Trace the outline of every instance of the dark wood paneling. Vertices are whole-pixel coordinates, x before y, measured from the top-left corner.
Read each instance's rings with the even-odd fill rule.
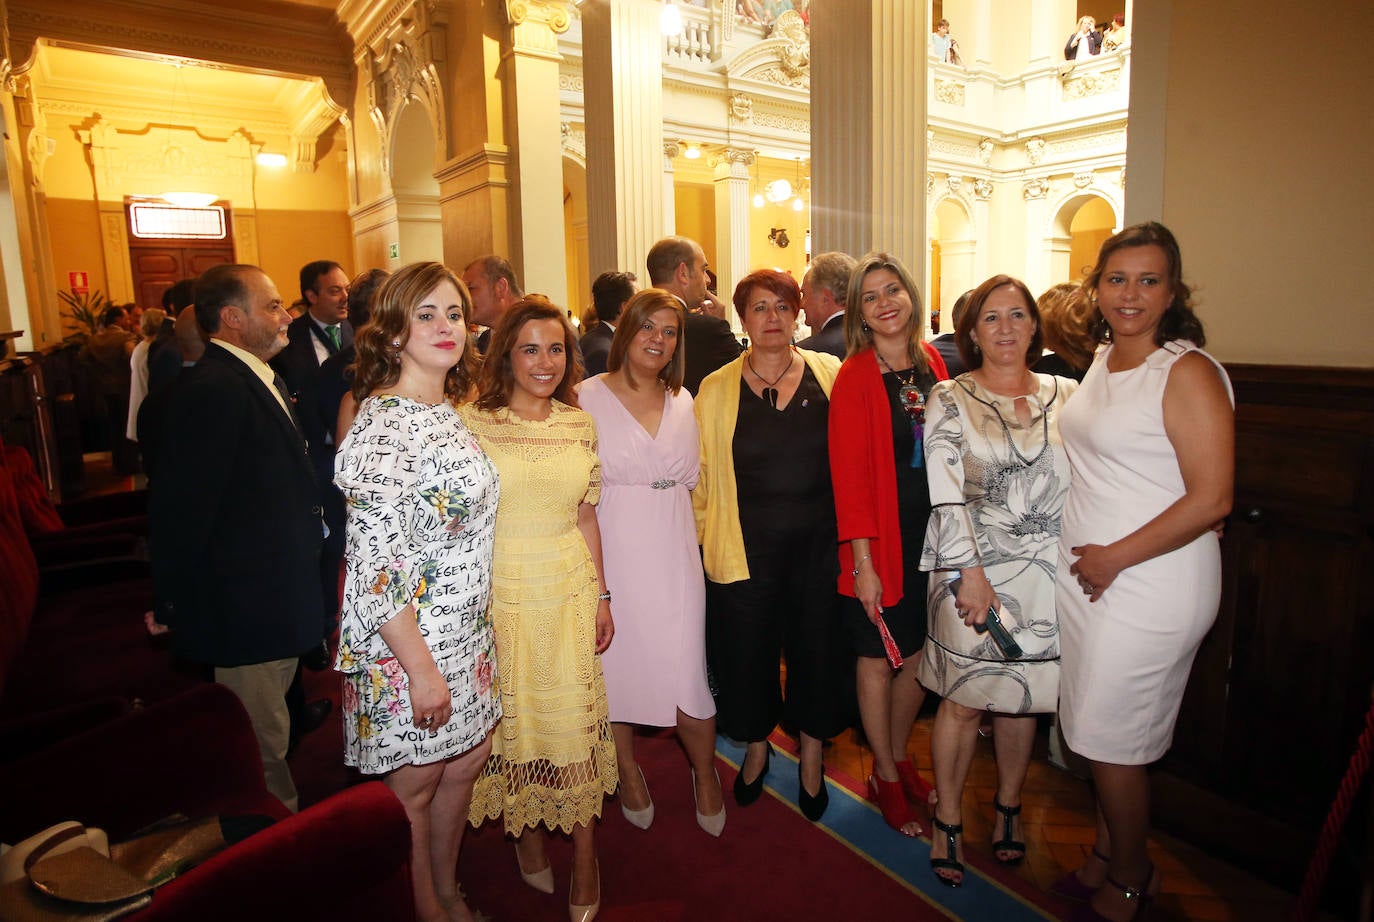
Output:
[[[1374,370],[1228,365],[1237,396],[1236,500],[1223,542],[1224,591],[1218,621],[1199,653],[1185,698],[1173,749],[1162,765],[1162,786],[1172,792],[1156,805],[1160,822],[1256,870],[1291,884],[1298,879],[1362,727],[1374,676],[1374,598],[1362,581],[1374,572]],[[1199,823],[1196,812],[1209,810],[1202,793],[1227,803],[1236,816],[1251,818],[1248,827]],[[1273,823],[1287,830],[1291,848],[1275,849]]]

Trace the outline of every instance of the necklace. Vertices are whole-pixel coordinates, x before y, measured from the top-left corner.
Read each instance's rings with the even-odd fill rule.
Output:
[[[752,363],[752,348],[746,358],[746,363],[751,373],[760,381],[765,384],[761,396],[768,401],[772,409],[777,409],[778,396],[777,383],[790,371],[796,354],[789,349],[788,362],[784,369],[774,380],[770,382],[757,372]]]
[[[913,357],[911,366],[906,375],[893,369],[875,346],[874,353],[886,371],[895,375],[899,383],[898,397],[903,409],[912,420],[915,426],[923,425],[925,404],[924,397],[916,383],[918,370]]]

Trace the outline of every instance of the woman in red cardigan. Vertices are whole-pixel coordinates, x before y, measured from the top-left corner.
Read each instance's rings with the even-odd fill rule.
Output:
[[[831,395],[829,446],[837,517],[840,560],[839,592],[850,600],[846,616],[857,658],[857,691],[863,728],[873,751],[874,769],[867,786],[889,825],[911,837],[922,831],[907,799],[927,806],[932,789],[918,774],[905,748],[926,692],[916,681],[916,657],[926,638],[926,575],[918,569],[930,507],[922,444],[925,398],[936,381],[949,377],[939,353],[920,340],[923,321],[917,288],[900,261],[886,253],[870,253],[860,260],[850,279],[844,326],[848,356],[839,373]],[[894,671],[885,650],[879,623],[888,629],[905,663]]]

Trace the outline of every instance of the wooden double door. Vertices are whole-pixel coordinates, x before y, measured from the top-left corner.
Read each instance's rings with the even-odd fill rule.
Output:
[[[222,204],[224,212],[224,236],[220,239],[201,240],[193,239],[136,237],[130,228],[129,245],[133,285],[136,302],[143,308],[160,307],[163,293],[175,283],[186,278],[194,278],[212,266],[235,262],[232,233],[232,220],[227,204]]]

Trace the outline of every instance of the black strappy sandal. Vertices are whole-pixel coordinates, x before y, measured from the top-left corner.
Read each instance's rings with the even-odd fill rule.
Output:
[[[1149,910],[1154,895],[1150,892],[1151,884],[1155,884],[1156,872],[1152,864],[1149,873],[1144,883],[1139,888],[1125,885],[1109,876],[1103,886],[1121,892],[1128,905],[1132,907],[1131,922],[1140,922]],[[1072,922],[1112,922],[1108,918],[1100,914],[1089,903],[1079,906],[1071,918]]]
[[[993,806],[996,812],[1001,815],[1002,825],[1002,838],[994,842],[992,846],[996,860],[1000,863],[1007,866],[1017,866],[1023,862],[1026,852],[1026,845],[1024,841],[1012,839],[1013,819],[1021,814],[1022,806],[1010,807],[1003,806],[994,796]],[[1003,858],[998,852],[1019,852],[1013,858]]]
[[[941,858],[930,857],[929,861],[932,871],[938,880],[946,886],[953,888],[961,886],[965,869],[963,863],[953,858],[957,853],[957,844],[956,836],[963,834],[962,824],[947,824],[932,816],[933,826],[945,835],[947,844],[947,857]],[[958,879],[941,875],[939,870],[947,870],[959,873]]]

